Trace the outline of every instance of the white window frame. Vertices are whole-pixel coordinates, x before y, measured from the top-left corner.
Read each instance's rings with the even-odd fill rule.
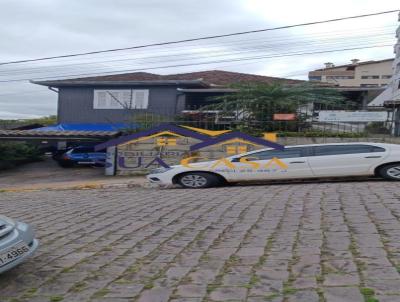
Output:
[[[93,102],[93,109],[147,109],[149,100],[149,90],[143,89],[94,89]]]

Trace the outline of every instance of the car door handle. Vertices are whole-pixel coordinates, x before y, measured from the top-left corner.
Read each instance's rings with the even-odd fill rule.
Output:
[[[290,164],[296,164],[301,163],[305,163],[305,161],[292,161],[294,162],[290,162]]]
[[[380,158],[383,156],[367,156],[364,158]]]

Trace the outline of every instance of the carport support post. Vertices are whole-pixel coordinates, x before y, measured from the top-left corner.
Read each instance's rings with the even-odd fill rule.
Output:
[[[109,176],[113,176],[115,175],[115,171],[116,153],[116,146],[112,146],[107,148],[106,159],[105,171],[105,175]]]

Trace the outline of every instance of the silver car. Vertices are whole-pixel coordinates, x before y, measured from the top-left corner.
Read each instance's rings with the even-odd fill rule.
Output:
[[[21,222],[15,221],[7,217],[0,215],[0,273],[4,272],[16,266],[22,262],[28,257],[32,255],[37,248],[39,243],[37,239],[35,239],[34,232],[31,226]]]

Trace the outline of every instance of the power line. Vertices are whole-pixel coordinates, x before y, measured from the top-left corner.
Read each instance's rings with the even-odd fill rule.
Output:
[[[291,43],[264,45],[260,44],[255,47],[234,48],[221,51],[209,50],[196,53],[181,53],[168,55],[156,56],[140,57],[125,59],[118,59],[87,63],[84,62],[80,63],[57,66],[48,66],[18,69],[14,70],[6,70],[0,71],[0,78],[11,75],[15,76],[22,75],[34,77],[44,73],[50,73],[62,71],[66,68],[73,70],[77,67],[82,68],[84,65],[86,70],[93,70],[115,68],[121,68],[127,64],[132,65],[130,62],[137,66],[146,65],[154,63],[179,61],[183,61],[209,58],[224,57],[228,58],[233,56],[237,57],[245,54],[261,52],[269,52],[271,55],[277,52],[286,51],[296,51],[305,52],[311,50],[324,50],[335,47],[339,48],[344,47],[361,47],[365,46],[390,43],[391,39],[373,39],[369,38],[355,39],[353,37],[352,41],[343,40],[343,41],[328,41],[323,40],[317,43],[310,43],[310,41],[299,43]],[[100,63],[111,63],[105,65]]]
[[[200,40],[200,43],[194,43],[179,45],[179,44],[156,47],[152,47],[152,54],[161,53],[171,53],[172,50],[178,52],[185,51],[196,50],[202,47],[211,48],[218,48],[237,44],[241,45],[248,44],[252,42],[266,41],[266,40],[273,42],[285,40],[285,41],[294,40],[292,35],[287,36],[282,35],[278,36],[273,36],[252,38],[246,37],[245,39],[227,40],[204,44]],[[394,32],[398,26],[395,24],[389,26],[371,27],[371,26],[359,28],[349,28],[345,30],[324,31],[308,34],[295,34],[296,39],[303,38],[314,38],[320,40],[321,37],[340,37],[340,40],[353,38],[347,34],[361,34],[366,31],[368,35],[382,33],[390,33],[391,37],[394,38]],[[101,55],[96,55],[91,57],[87,57],[84,62],[91,62],[96,63],[98,59],[105,58],[111,59],[114,58],[109,56],[114,54],[112,53]],[[148,54],[149,50],[145,49],[137,49],[133,52],[125,53],[118,53],[118,58],[127,57],[141,53]],[[69,62],[77,62],[77,58],[62,58],[58,59],[50,60],[62,63]],[[18,64],[14,65],[6,65],[1,67],[19,66]],[[56,65],[60,67],[65,65]],[[52,65],[43,65],[46,66],[54,66]],[[66,64],[70,66],[74,64]],[[2,69],[6,71],[10,69]],[[18,70],[22,70],[19,67]]]
[[[350,28],[345,30],[325,31],[313,33],[301,34],[297,34],[294,36],[284,36],[286,35],[251,38],[221,41],[213,43],[201,44],[203,43],[192,43],[184,45],[173,45],[161,47],[152,47],[152,54],[163,53],[171,53],[172,51],[175,53],[183,51],[191,52],[193,50],[197,50],[201,47],[206,47],[207,49],[214,48],[229,47],[237,45],[243,46],[244,45],[251,45],[253,42],[258,44],[264,42],[273,43],[280,41],[293,41],[305,39],[316,39],[319,41],[323,38],[331,38],[332,40],[336,37],[340,38],[341,41],[345,39],[353,39],[355,34],[359,37],[377,36],[379,34],[386,34],[392,37],[397,25],[386,26],[361,28]],[[64,66],[84,64],[103,62],[106,62],[114,58],[109,56],[114,53],[109,53],[111,54],[98,55],[85,59],[85,61],[75,61],[80,58],[73,58],[55,59],[51,61],[64,64],[62,65],[42,65],[45,66]],[[119,53],[118,58],[135,56],[141,53],[148,54],[148,50],[144,49],[138,49],[133,52],[123,54]],[[39,68],[44,68],[42,67],[29,67],[26,69]],[[98,60],[105,57],[106,61],[98,61]],[[19,68],[16,70],[24,70],[27,68]],[[2,68],[9,68],[11,67],[6,65]],[[13,69],[2,69],[6,71]]]
[[[60,58],[64,58],[81,56],[121,51],[126,50],[137,49],[149,47],[175,44],[191,42],[196,41],[213,39],[236,36],[241,35],[257,33],[276,30],[305,26],[334,22],[340,21],[374,16],[392,13],[400,11],[398,10],[392,10],[388,11],[385,11],[367,14],[358,15],[332,19],[289,25],[270,28],[240,32],[202,37],[172,41],[156,43],[142,45],[129,47],[104,50],[87,52],[71,54],[31,59],[12,61],[4,62],[0,63],[0,65],[6,65],[22,63],[49,60]]]
[[[319,51],[311,52],[295,53],[279,55],[267,56],[257,56],[241,58],[233,59],[226,59],[213,61],[183,64],[170,65],[153,67],[146,68],[142,68],[127,70],[123,70],[106,72],[102,72],[102,75],[109,74],[113,74],[123,72],[123,73],[134,72],[138,71],[159,69],[180,67],[191,66],[220,63],[231,62],[247,61],[252,60],[259,60],[271,58],[298,56],[314,54],[329,53],[334,52],[373,48],[393,46],[390,43],[385,45],[377,45],[365,47],[357,47],[340,49]],[[97,73],[83,73],[79,74],[71,74],[61,75],[64,77],[71,77],[84,76],[97,75]],[[32,80],[27,78],[26,78],[24,79],[4,80],[0,80],[0,83],[19,82]],[[37,78],[34,80],[40,80],[51,79],[55,77],[43,77]]]
[[[267,52],[271,55],[289,50],[295,50],[302,52],[321,50],[327,50],[327,48],[322,46],[328,46],[340,48],[345,47],[362,47],[371,45],[386,44],[390,41],[382,38],[376,39],[366,36],[360,36],[358,37],[345,38],[340,40],[334,39],[329,39],[302,41],[298,41],[291,39],[279,39],[273,43],[261,42],[251,45],[247,45],[246,41],[243,41],[242,45],[234,48],[229,48],[226,50],[214,50],[206,48],[206,51],[196,52],[186,52],[173,53],[168,55],[131,57],[126,59],[120,59],[106,60],[94,62],[84,62],[71,64],[24,68],[6,69],[0,70],[0,78],[12,75],[16,76],[21,75],[27,77],[34,78],[40,76],[40,74],[46,73],[52,77],[51,73],[61,70],[65,67],[70,67],[67,72],[74,72],[75,66],[81,68],[86,65],[85,69],[87,72],[97,70],[115,68],[134,67],[131,63],[127,63],[131,66],[126,66],[127,62],[133,61],[137,67],[144,66],[154,63],[192,60],[216,57],[237,57],[243,54],[258,52]],[[373,36],[377,38],[381,36],[385,37],[387,34]],[[110,64],[98,64],[100,63],[112,63]],[[308,47],[300,47],[304,45]],[[60,76],[58,74],[53,77]],[[79,72],[77,69],[75,72]],[[291,41],[291,43],[286,42]]]

